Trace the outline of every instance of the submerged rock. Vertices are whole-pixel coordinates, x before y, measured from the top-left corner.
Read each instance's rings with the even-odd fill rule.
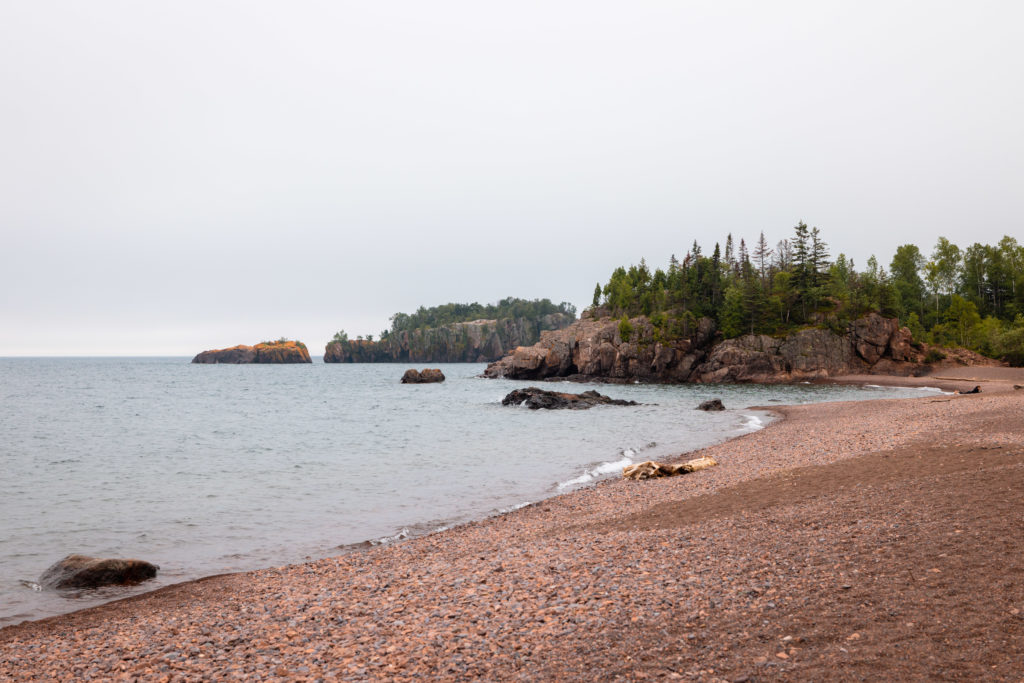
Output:
[[[531,409],[587,409],[596,405],[623,405],[627,406],[640,405],[637,402],[610,398],[595,391],[587,391],[580,394],[562,393],[544,390],[534,387],[523,389],[518,389],[511,392],[502,400],[502,405],[519,405],[524,404]]]
[[[726,409],[721,399],[715,398],[703,402],[699,404],[698,409],[704,411],[723,411]]]
[[[67,556],[50,567],[40,576],[39,583],[43,588],[56,589],[93,588],[108,585],[125,585],[138,583],[156,576],[159,566],[137,559],[105,559],[73,554]]]
[[[406,384],[435,383],[444,382],[446,378],[440,369],[425,368],[421,371],[410,369],[406,371],[401,379],[401,383]]]

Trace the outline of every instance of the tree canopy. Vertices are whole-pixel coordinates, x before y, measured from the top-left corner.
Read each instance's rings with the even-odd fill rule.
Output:
[[[941,236],[928,256],[914,244],[899,245],[886,270],[873,255],[861,271],[842,252],[833,259],[819,229],[800,222],[793,229],[793,236],[770,246],[762,231],[750,250],[745,240],[726,235],[724,252],[717,242],[709,255],[695,240],[681,260],[672,254],[666,268],[652,271],[643,258],[638,265],[616,267],[607,283],[594,288],[593,306],[597,313],[613,317],[647,315],[664,336],[684,334],[692,320],[704,316],[715,319],[727,338],[747,333],[783,334],[795,327],[818,323],[840,328],[853,319],[872,311],[900,318],[919,341],[968,347],[989,355],[1024,363],[1024,247],[1008,235],[995,245],[974,244],[963,249]]]
[[[455,323],[484,319],[526,318],[533,320],[554,313],[560,313],[575,317],[576,307],[566,301],[556,305],[546,298],[530,300],[508,297],[494,304],[466,303],[449,303],[429,308],[419,307],[413,314],[397,313],[390,317],[391,327],[381,333],[382,339],[393,333],[424,328],[433,328]]]

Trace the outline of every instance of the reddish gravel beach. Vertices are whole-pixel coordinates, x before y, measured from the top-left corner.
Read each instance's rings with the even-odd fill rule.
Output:
[[[305,564],[209,578],[172,587],[95,608],[0,630],[0,680],[407,680],[936,680],[1022,680],[1024,664],[1024,392],[1020,372],[986,369],[987,379],[963,373],[942,382],[965,389],[981,384],[982,394],[776,408],[785,417],[761,431],[690,455],[712,455],[720,465],[688,476],[643,481],[613,480],[494,518],[391,546]]]

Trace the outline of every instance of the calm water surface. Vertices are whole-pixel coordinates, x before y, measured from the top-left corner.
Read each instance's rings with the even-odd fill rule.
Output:
[[[122,358],[0,359],[0,625],[51,615],[204,575],[276,565],[335,554],[347,544],[419,533],[485,516],[614,475],[628,462],[677,454],[756,429],[765,418],[747,406],[921,395],[921,390],[810,385],[778,386],[547,385],[573,391],[590,389],[647,404],[639,407],[601,407],[586,411],[533,411],[499,405],[505,393],[531,383],[479,379],[484,364],[441,365],[448,380],[441,385],[399,385],[405,365],[191,365],[186,358]],[[102,556],[136,556],[161,565],[158,579],[137,587],[64,595],[34,590],[30,584],[52,563],[71,552]],[[730,411],[709,414],[693,409],[700,401],[720,396]]]

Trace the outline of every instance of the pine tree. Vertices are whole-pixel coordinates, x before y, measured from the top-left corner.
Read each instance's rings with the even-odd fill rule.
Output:
[[[774,250],[768,247],[766,239],[763,231],[761,231],[754,253],[758,268],[763,289],[767,289],[767,282],[766,278],[770,260]]]

